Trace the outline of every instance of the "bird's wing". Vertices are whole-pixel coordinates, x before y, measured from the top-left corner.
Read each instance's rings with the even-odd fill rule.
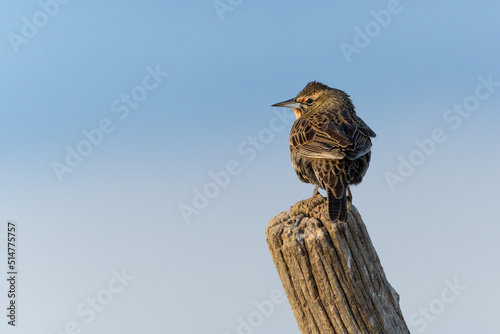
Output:
[[[341,131],[348,137],[352,144],[352,146],[345,150],[346,156],[349,159],[354,160],[370,152],[371,148],[371,142],[370,137],[376,137],[375,132],[369,127],[364,122],[360,117],[355,116],[350,123],[343,123],[340,127]]]
[[[370,137],[374,137],[375,133],[359,118],[355,121],[354,125],[343,123],[337,127],[326,115],[317,114],[312,118],[299,118],[293,125],[290,135],[290,147],[301,155],[312,158],[341,159],[345,157],[352,160],[356,159],[370,152],[371,148],[371,142]]]
[[[344,151],[348,159],[354,160],[370,152],[372,144],[371,143],[370,137],[365,134],[366,133],[365,129],[358,126],[354,126],[343,124],[342,125],[343,132],[346,132],[352,145],[346,148]]]
[[[341,159],[347,155],[342,151],[342,148],[346,148],[352,144],[350,140],[331,122],[324,122],[320,123],[311,121],[305,118],[300,118],[294,122],[291,130],[289,140],[291,150],[296,150],[296,152],[306,157],[312,158],[335,159]]]
[[[376,134],[361,118],[357,117],[356,118],[357,125],[358,131],[359,131],[363,134],[368,137],[376,137]]]

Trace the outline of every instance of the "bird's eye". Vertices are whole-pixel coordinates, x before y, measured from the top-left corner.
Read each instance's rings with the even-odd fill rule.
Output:
[[[314,102],[313,99],[310,98],[305,102],[310,105]]]

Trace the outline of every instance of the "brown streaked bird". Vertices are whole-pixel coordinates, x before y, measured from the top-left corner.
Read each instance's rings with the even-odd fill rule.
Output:
[[[307,84],[305,88],[294,98],[272,105],[276,107],[287,107],[292,109],[297,118],[292,127],[289,138],[292,165],[301,181],[316,185],[313,196],[317,194],[318,186],[326,190],[329,216],[331,220],[345,222],[347,218],[347,199],[352,200],[349,185],[355,185],[361,182],[368,168],[371,155],[371,137],[377,136],[357,115],[349,95],[340,90],[329,87],[319,82],[314,81]]]

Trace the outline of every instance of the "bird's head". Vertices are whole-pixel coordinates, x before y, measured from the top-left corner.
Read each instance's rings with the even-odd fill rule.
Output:
[[[271,105],[274,107],[287,107],[292,109],[297,119],[303,116],[311,113],[315,110],[331,97],[331,96],[336,90],[329,87],[319,82],[313,81],[308,83],[304,89],[294,98],[278,103]]]

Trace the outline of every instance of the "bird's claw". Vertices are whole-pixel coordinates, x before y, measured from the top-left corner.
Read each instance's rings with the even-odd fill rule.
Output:
[[[352,193],[349,186],[347,186],[346,196],[348,200],[348,201],[352,203]]]
[[[316,186],[313,193],[312,198],[317,197],[315,196],[319,195],[321,196],[318,189],[319,189],[319,187],[317,184]]]

